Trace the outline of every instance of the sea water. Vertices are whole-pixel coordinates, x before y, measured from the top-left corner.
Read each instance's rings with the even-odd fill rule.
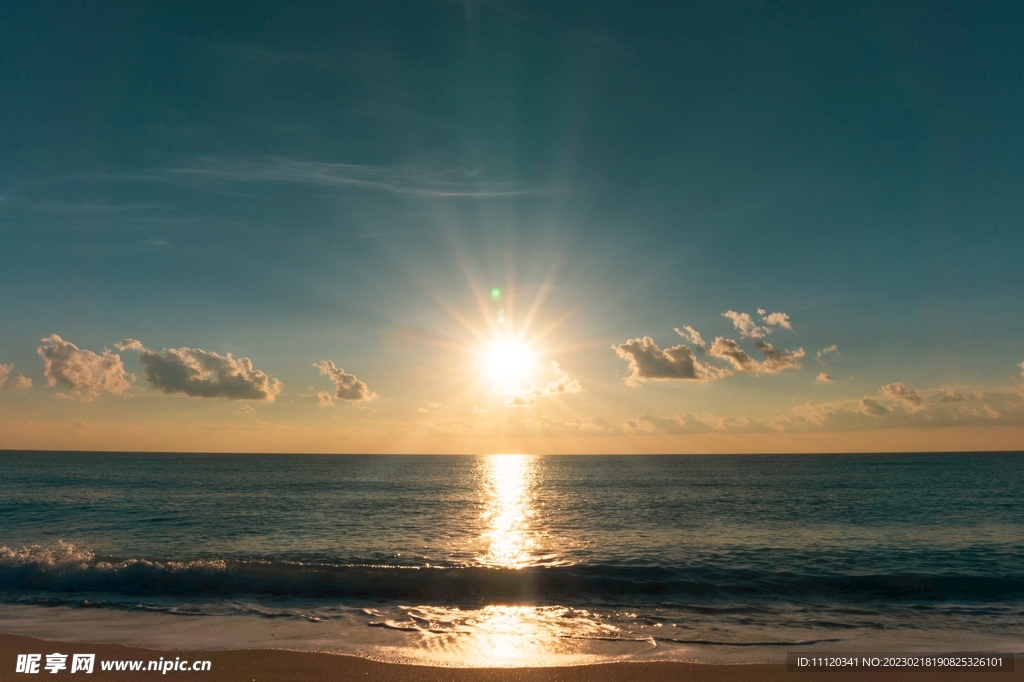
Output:
[[[572,664],[611,660],[782,661],[788,651],[1024,651],[1024,457],[1022,453],[762,456],[310,456],[122,454],[0,452],[0,631],[69,640],[114,641],[165,648],[281,647],[350,653],[380,660],[459,666]]]

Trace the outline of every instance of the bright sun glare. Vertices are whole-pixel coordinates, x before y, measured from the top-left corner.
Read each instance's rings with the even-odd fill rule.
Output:
[[[529,383],[535,362],[533,351],[528,345],[520,340],[512,338],[498,338],[486,345],[481,354],[481,361],[482,367],[488,379],[499,390],[506,390],[519,388]]]

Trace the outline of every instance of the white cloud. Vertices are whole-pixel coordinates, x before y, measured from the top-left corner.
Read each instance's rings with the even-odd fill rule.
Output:
[[[765,356],[765,360],[760,362],[754,359],[742,349],[735,340],[717,337],[708,352],[710,356],[725,360],[732,364],[735,371],[746,372],[773,373],[790,369],[801,369],[800,361],[805,355],[803,348],[799,348],[793,351],[779,351],[771,344],[759,338],[755,340],[755,344]]]
[[[13,364],[0,364],[0,386],[2,386],[6,381],[10,374],[10,373],[14,366]]]
[[[32,379],[20,373],[13,381],[14,388],[27,389],[32,387],[33,383]]]
[[[329,376],[336,386],[335,398],[350,402],[373,400],[377,395],[369,390],[368,385],[351,374],[346,373],[342,368],[338,367],[330,360],[325,360],[313,365],[319,369],[321,374]]]
[[[576,393],[582,391],[583,387],[578,380],[570,378],[567,372],[560,368],[558,362],[552,361],[551,366],[555,377],[545,385],[539,389],[534,390],[531,394],[539,397],[559,395],[567,393]]]
[[[554,377],[544,386],[532,388],[526,391],[516,391],[511,393],[511,398],[505,403],[509,406],[528,406],[536,404],[536,398],[547,397],[580,392],[583,388],[579,381],[570,377],[566,371],[562,369],[557,362],[552,361],[551,365]]]
[[[252,406],[247,404],[240,407],[235,411],[241,413],[254,413],[257,411]]]
[[[767,315],[764,309],[758,308],[757,312],[766,326],[759,326],[748,313],[742,313],[730,310],[725,312],[721,316],[731,319],[735,328],[739,330],[743,338],[761,339],[772,332],[771,326],[777,326],[793,332],[792,325],[788,314],[783,312],[773,312]]]
[[[791,323],[788,314],[781,312],[774,312],[761,318],[766,324],[779,326],[793,332]],[[764,315],[764,310],[759,309],[759,314]]]
[[[317,391],[318,406],[323,407],[328,407],[333,405],[333,399],[329,391]]]
[[[488,410],[484,408],[481,408],[475,405],[474,404],[472,411],[475,414],[488,414]]]
[[[772,329],[759,326],[751,317],[748,313],[739,313],[731,310],[721,314],[722,316],[731,319],[736,329],[740,331],[742,337],[747,338],[762,338],[766,335],[771,333]]]
[[[251,400],[272,401],[282,388],[281,382],[254,368],[249,358],[234,358],[230,352],[224,356],[195,348],[166,349],[162,353],[145,348],[141,342],[133,339],[124,339],[116,345],[120,350],[136,350],[144,367],[144,375],[152,387],[169,394],[180,394],[202,398],[226,398],[234,400]]]
[[[645,380],[677,380],[710,381],[729,375],[730,371],[699,362],[695,358],[693,351],[685,345],[674,346],[661,350],[651,338],[645,336],[611,347],[619,357],[629,362],[630,376],[624,380],[628,385],[637,385]]]
[[[803,358],[805,353],[802,347],[792,351],[778,351],[772,344],[759,340],[754,343],[765,354],[765,360],[761,363],[757,371],[769,373],[781,371],[789,369],[800,369],[802,366],[799,360]]]
[[[1020,368],[1021,372],[1021,376],[1024,377],[1024,362],[1022,362],[1017,366]]]
[[[65,341],[55,333],[42,339],[42,346],[38,347],[37,351],[44,361],[48,386],[64,385],[74,390],[81,390],[87,399],[95,397],[99,392],[104,391],[116,394],[121,394],[128,390],[134,380],[134,376],[126,372],[119,355],[105,349],[102,355],[86,350],[80,349],[72,343]]]
[[[902,401],[915,408],[924,404],[924,398],[915,391],[909,389],[901,382],[897,382],[882,386],[881,392],[888,398]]]
[[[821,382],[829,383],[834,381],[833,377],[832,377],[825,373],[821,371],[816,378],[816,381]]]
[[[822,357],[830,353],[834,353],[838,354],[838,349],[836,343],[821,350],[816,353],[816,359],[820,362],[822,359]]]
[[[707,345],[700,333],[690,326],[685,324],[682,329],[674,328],[674,331],[700,351],[705,353],[707,350]]]

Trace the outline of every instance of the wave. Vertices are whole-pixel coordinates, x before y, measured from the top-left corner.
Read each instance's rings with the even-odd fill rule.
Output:
[[[426,603],[487,603],[497,601],[524,603],[549,603],[593,600],[616,603],[660,603],[687,606],[783,599],[825,599],[835,602],[896,601],[919,602],[995,602],[1024,600],[1024,577],[950,574],[932,575],[917,574],[823,575],[782,571],[773,572],[708,566],[656,566],[580,565],[507,569],[476,566],[391,566],[354,563],[320,564],[267,560],[203,559],[186,561],[101,557],[70,543],[60,542],[51,545],[20,548],[0,547],[0,591],[20,593],[110,593],[124,595],[219,597],[247,594],[320,598],[416,601]]]

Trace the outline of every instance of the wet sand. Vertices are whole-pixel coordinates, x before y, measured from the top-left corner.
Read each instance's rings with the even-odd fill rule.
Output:
[[[610,682],[625,680],[660,682],[849,682],[875,681],[898,682],[903,680],[949,682],[964,680],[971,682],[1019,682],[1024,680],[1024,661],[1018,656],[1014,672],[963,671],[951,670],[892,671],[787,672],[785,664],[716,665],[669,662],[615,663],[569,667],[524,668],[450,668],[379,663],[356,657],[321,653],[263,649],[228,651],[158,651],[113,644],[55,642],[14,635],[0,634],[0,680],[63,679],[70,675],[70,655],[67,669],[54,675],[40,668],[41,677],[15,674],[17,654],[38,653],[44,655],[56,652],[64,654],[96,653],[95,671],[90,675],[71,678],[98,681],[158,680],[221,682],[318,682],[359,680],[365,682]],[[210,672],[101,671],[100,662],[106,660],[156,660],[161,659],[210,660]]]

